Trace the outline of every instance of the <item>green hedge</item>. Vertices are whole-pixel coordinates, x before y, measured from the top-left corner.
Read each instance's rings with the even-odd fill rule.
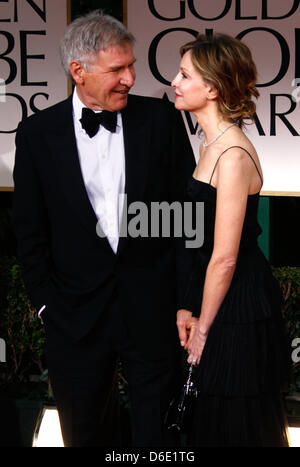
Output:
[[[277,268],[272,268],[274,276],[276,277],[280,284],[284,301],[282,311],[287,333],[288,339],[291,346],[291,354],[295,349],[292,345],[295,340],[300,338],[300,267],[279,267]],[[292,373],[291,391],[295,391],[300,392],[300,362],[293,361],[291,356]],[[297,354],[299,360],[300,355],[300,349]],[[299,348],[300,344],[297,344],[297,348]]]
[[[0,367],[1,374],[0,385],[0,392],[4,392],[6,388],[9,393],[14,392],[14,388],[19,388],[22,386],[24,392],[28,391],[29,387],[35,386],[30,379],[34,374],[38,377],[42,376],[46,370],[46,366],[44,354],[45,333],[44,328],[29,300],[21,277],[21,268],[15,257],[2,257],[0,263],[0,337],[6,341],[6,363],[2,363]],[[12,394],[19,396],[20,394]]]

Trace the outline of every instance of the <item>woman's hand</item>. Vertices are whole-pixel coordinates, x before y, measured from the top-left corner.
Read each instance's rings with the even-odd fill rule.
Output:
[[[177,313],[177,325],[180,342],[181,346],[185,348],[186,349],[188,344],[189,344],[191,337],[192,337],[198,321],[197,318],[196,318],[192,316],[192,312],[184,309],[180,309]]]
[[[188,363],[195,365],[195,366],[199,364],[201,357],[206,341],[208,333],[200,329],[199,324],[198,322],[193,331],[193,335],[190,338],[186,348],[188,352],[189,356],[188,357]]]

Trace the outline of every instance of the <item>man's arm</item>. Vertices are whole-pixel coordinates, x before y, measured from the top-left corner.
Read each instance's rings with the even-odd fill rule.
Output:
[[[175,109],[175,117],[173,131],[173,140],[172,147],[174,156],[171,179],[172,181],[172,198],[181,202],[183,215],[184,202],[187,201],[187,184],[188,180],[192,175],[196,166],[194,154],[186,130],[181,113]],[[191,273],[194,255],[193,250],[186,247],[186,241],[184,229],[184,225],[182,225],[182,238],[175,238],[176,244],[177,281],[177,310],[188,307],[185,298],[188,281]]]
[[[14,232],[17,240],[17,251],[18,257],[23,267],[23,277],[27,289],[34,306],[39,310],[45,303],[45,292],[50,284],[51,258],[50,251],[50,228],[47,217],[47,210],[45,205],[41,183],[30,147],[34,143],[26,131],[23,124],[20,124],[16,136],[16,150],[15,165],[13,174],[15,187],[13,198],[13,210],[12,215]]]

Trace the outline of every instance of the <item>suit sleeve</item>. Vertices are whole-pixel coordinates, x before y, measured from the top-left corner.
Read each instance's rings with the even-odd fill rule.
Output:
[[[172,183],[172,198],[180,201],[184,206],[184,202],[187,201],[187,182],[194,172],[195,166],[195,157],[185,127],[181,113],[177,109],[174,113],[174,120],[172,136],[172,146],[173,158],[172,175],[171,179]],[[185,308],[189,310],[189,305],[185,299],[187,287],[192,269],[194,256],[193,249],[186,248],[186,239],[184,236],[184,226],[182,226],[182,237],[175,239],[176,247],[177,286],[177,309]]]
[[[32,152],[30,148],[33,137],[27,134],[22,124],[20,124],[16,136],[16,151],[14,171],[13,173],[14,183],[13,208],[12,213],[13,227],[17,242],[17,254],[23,268],[23,279],[33,305],[39,310],[45,303],[45,299],[48,290],[51,285],[51,267],[50,244],[51,241],[49,224],[47,218],[47,211],[38,175],[37,167],[35,166]]]

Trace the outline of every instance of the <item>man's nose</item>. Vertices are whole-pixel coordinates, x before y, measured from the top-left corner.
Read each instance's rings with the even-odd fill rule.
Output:
[[[120,83],[129,87],[132,87],[135,81],[135,78],[136,76],[134,68],[127,68],[122,75],[120,82]]]

